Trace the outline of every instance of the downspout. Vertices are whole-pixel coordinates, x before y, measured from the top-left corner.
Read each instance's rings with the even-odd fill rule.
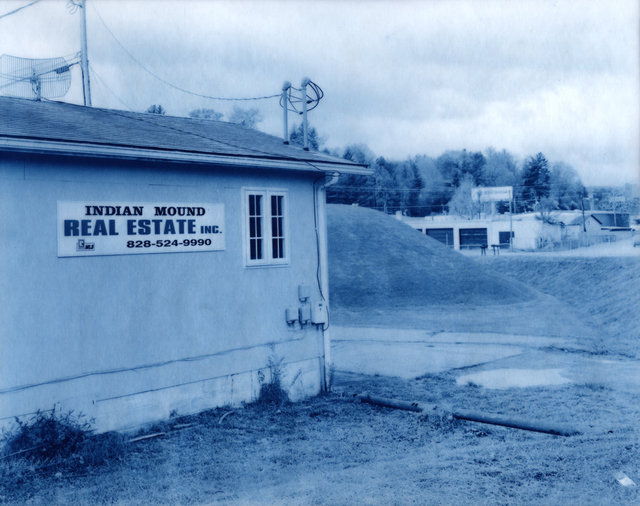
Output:
[[[332,173],[330,179],[316,185],[315,190],[315,196],[317,219],[316,227],[318,244],[320,289],[327,316],[327,325],[322,328],[323,338],[323,391],[328,392],[331,387],[331,343],[329,331],[329,284],[328,261],[327,232],[326,207],[326,187],[333,185],[338,181],[339,173]]]

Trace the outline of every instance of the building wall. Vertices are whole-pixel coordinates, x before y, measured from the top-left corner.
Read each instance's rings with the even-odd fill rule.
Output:
[[[313,176],[257,171],[212,169],[201,166],[29,156],[4,156],[0,161],[0,358],[0,422],[59,404],[60,409],[75,409],[95,418],[99,430],[122,429],[169,416],[255,399],[260,387],[258,371],[262,370],[269,379],[268,362],[282,360],[283,382],[294,399],[319,392],[322,379],[323,332],[319,326],[286,325],[285,308],[299,306],[298,285],[310,285],[313,302],[321,300],[317,280],[317,250],[314,223]],[[57,258],[57,201],[223,203],[226,247],[221,251]],[[243,187],[277,188],[288,191],[289,264],[281,266],[245,267],[243,253]]]

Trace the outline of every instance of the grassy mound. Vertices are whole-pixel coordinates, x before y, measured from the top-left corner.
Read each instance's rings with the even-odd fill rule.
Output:
[[[528,301],[537,297],[537,292],[518,282],[502,277],[488,268],[448,248],[437,241],[412,229],[392,217],[371,209],[340,205],[328,205],[328,240],[332,305],[347,308],[376,307],[396,308],[439,305],[466,304],[477,306],[515,303]]]

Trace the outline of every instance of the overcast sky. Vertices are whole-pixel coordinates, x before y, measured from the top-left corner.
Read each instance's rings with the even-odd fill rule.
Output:
[[[94,106],[143,111],[151,104],[161,104],[171,115],[183,115],[200,106],[228,114],[234,104],[200,98],[172,89],[149,74],[121,48],[121,44],[143,65],[166,81],[200,94],[228,97],[254,97],[278,93],[285,79],[297,86],[306,75],[323,88],[326,97],[308,117],[330,148],[341,148],[352,143],[366,143],[375,154],[398,160],[419,154],[437,156],[449,149],[483,150],[489,146],[510,151],[520,159],[542,151],[550,161],[566,161],[578,171],[585,184],[618,184],[639,181],[640,95],[639,13],[637,0],[591,1],[382,1],[203,1],[87,0],[88,52],[91,68],[91,92]],[[80,50],[80,13],[71,14],[67,0],[45,0],[0,20],[0,54],[40,58],[70,55]],[[282,115],[276,98],[268,101],[238,103],[241,107],[258,106],[264,118],[258,128],[274,135],[282,135]],[[70,92],[62,100],[82,104],[82,81],[76,65]],[[0,1],[0,16],[31,1]]]

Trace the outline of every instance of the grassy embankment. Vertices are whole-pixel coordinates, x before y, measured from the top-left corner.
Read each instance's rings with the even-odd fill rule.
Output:
[[[369,209],[350,206],[333,205],[328,210],[330,283],[332,322],[342,325],[417,327],[435,331],[486,332],[578,337],[588,336],[592,334],[568,305],[527,285],[530,280],[524,275],[519,282],[499,274],[488,265],[479,263],[414,230],[391,217]]]

